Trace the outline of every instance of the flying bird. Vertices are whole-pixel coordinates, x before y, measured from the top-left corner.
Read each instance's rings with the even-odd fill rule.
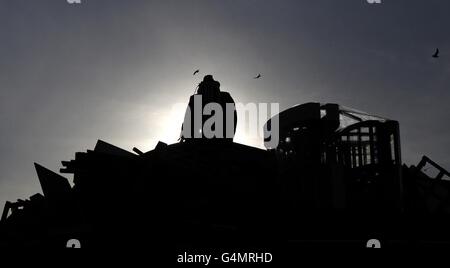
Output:
[[[254,78],[254,79],[258,79],[262,77],[261,74],[259,74],[255,77]]]
[[[439,52],[440,52],[438,48],[437,48],[435,53],[434,53],[432,57],[434,58],[438,58],[439,56]]]
[[[198,73],[199,73],[200,70],[199,69],[195,70],[196,71],[192,74],[195,75]]]

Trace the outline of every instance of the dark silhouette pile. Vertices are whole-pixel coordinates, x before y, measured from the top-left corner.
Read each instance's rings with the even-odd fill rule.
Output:
[[[208,141],[182,138],[179,143],[168,145],[160,142],[153,151],[142,152],[135,148],[135,154],[99,140],[93,150],[75,153],[75,160],[62,161],[61,173],[74,174],[72,188],[67,179],[35,163],[43,194],[33,195],[27,200],[6,203],[0,226],[0,247],[65,247],[68,240],[77,238],[85,248],[167,246],[171,248],[182,248],[214,246],[282,247],[325,246],[347,246],[364,247],[367,240],[373,238],[384,239],[388,245],[417,246],[449,241],[450,183],[444,178],[450,174],[425,156],[417,167],[401,165],[399,122],[362,113],[334,104],[307,103],[284,111],[276,116],[280,126],[280,143],[277,148],[265,150],[218,139]],[[219,90],[220,83],[206,76],[197,93],[208,102],[235,103],[230,95]],[[430,178],[424,171],[425,166],[438,170],[436,178]]]

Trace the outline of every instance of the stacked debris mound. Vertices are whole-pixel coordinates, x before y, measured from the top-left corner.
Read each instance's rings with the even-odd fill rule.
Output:
[[[276,177],[275,158],[267,151],[235,143],[219,144],[180,143],[169,145],[159,142],[155,149],[146,153],[134,154],[99,140],[95,149],[76,153],[74,161],[62,161],[63,167],[60,172],[74,174],[74,184],[72,188],[67,179],[37,164],[36,168],[44,195],[34,195],[29,200],[12,203],[8,202],[3,213],[0,240],[3,246],[32,246],[65,247],[67,242],[74,238],[81,241],[83,247],[148,246],[149,241],[153,244],[189,241],[194,236],[205,240],[220,237],[247,235],[255,231],[255,223],[264,222],[264,218],[270,215],[268,211],[276,198],[273,193],[273,186],[268,179]]]
[[[425,156],[417,167],[403,165],[401,159],[399,122],[334,104],[307,103],[287,109],[269,120],[265,129],[270,129],[273,122],[279,122],[279,141],[278,146],[265,150],[236,143],[229,139],[182,138],[179,143],[169,145],[159,142],[155,149],[145,153],[135,148],[133,153],[99,140],[94,149],[76,153],[74,160],[62,162],[61,173],[73,174],[73,187],[64,177],[36,164],[36,169],[44,195],[36,194],[29,199],[6,203],[0,224],[0,246],[28,246],[63,247],[74,238],[85,248],[166,246],[170,248],[226,247],[239,246],[258,247],[280,245],[284,247],[335,246],[365,247],[368,239],[383,239],[383,246],[450,246],[450,187],[448,171]]]
[[[413,211],[420,213],[450,214],[450,173],[426,156],[423,156],[419,164],[415,166],[408,167],[404,165],[403,170],[404,180],[406,191],[408,195],[405,199],[409,202],[406,205],[406,210]]]

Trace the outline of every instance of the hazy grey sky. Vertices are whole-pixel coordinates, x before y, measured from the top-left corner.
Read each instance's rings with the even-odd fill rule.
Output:
[[[415,165],[423,153],[450,169],[450,109],[450,0],[383,0],[382,4],[368,4],[366,0],[294,0],[290,1],[248,0],[173,1],[127,0],[82,0],[82,4],[69,4],[64,0],[0,0],[0,202],[22,198],[41,191],[32,162],[37,162],[58,172],[61,160],[72,160],[75,152],[93,148],[97,139],[103,139],[126,149],[136,146],[145,151],[153,148],[157,141],[175,142],[181,123],[179,114],[171,112],[173,104],[187,101],[202,76],[193,77],[192,72],[199,67],[202,75],[211,73],[238,102],[279,102],[281,110],[298,103],[314,101],[337,103],[400,121],[403,161]],[[247,139],[238,128],[238,141],[255,145],[258,141]],[[437,46],[441,49],[441,57],[438,61],[430,58]],[[260,81],[251,78],[258,73],[264,74]]]

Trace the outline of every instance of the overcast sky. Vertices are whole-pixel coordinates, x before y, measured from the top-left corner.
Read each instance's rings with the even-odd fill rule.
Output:
[[[68,4],[66,0],[0,0],[0,202],[24,198],[41,191],[32,162],[37,162],[55,171],[59,170],[61,160],[73,159],[75,152],[93,148],[98,138],[129,150],[135,146],[144,151],[151,150],[159,139],[172,144],[178,136],[183,114],[171,111],[175,103],[186,102],[203,75],[212,74],[237,102],[278,102],[283,110],[295,104],[313,101],[337,103],[400,121],[403,162],[415,165],[424,153],[446,168],[450,169],[450,109],[450,0],[383,0],[382,4],[368,4],[366,0],[294,0],[290,1],[248,0],[213,1],[83,0],[81,4]],[[237,142],[259,145],[259,141],[246,136],[242,129],[238,129]],[[430,58],[438,46],[442,56],[437,60]],[[261,80],[252,79],[258,72],[263,75]],[[201,75],[191,76],[198,67]]]

